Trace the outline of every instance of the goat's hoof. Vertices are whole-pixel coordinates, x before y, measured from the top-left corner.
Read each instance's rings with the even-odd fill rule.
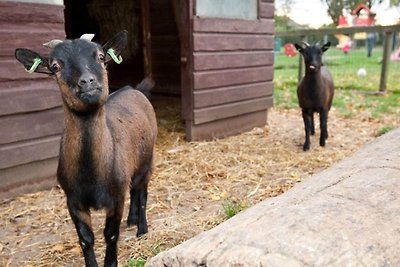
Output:
[[[325,140],[321,140],[320,142],[320,146],[324,147],[325,145]]]
[[[128,227],[132,226],[137,224],[137,217],[135,216],[128,216],[127,223]]]
[[[146,234],[148,231],[149,230],[145,229],[143,230],[138,230],[137,235],[138,238]]]
[[[303,151],[306,151],[310,149],[310,145],[308,144],[304,144],[303,147]]]

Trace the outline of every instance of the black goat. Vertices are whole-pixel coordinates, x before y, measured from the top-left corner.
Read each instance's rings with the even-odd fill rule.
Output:
[[[31,72],[45,73],[53,76],[59,85],[63,102],[65,127],[61,142],[59,162],[57,174],[58,180],[66,195],[69,212],[76,227],[86,266],[97,266],[94,250],[94,236],[91,224],[90,209],[106,209],[106,217],[104,234],[107,245],[104,266],[117,266],[117,244],[126,193],[130,189],[130,208],[128,218],[128,225],[136,224],[138,228],[137,235],[143,235],[148,231],[146,216],[147,190],[153,164],[153,152],[157,131],[155,113],[148,99],[138,90],[147,91],[153,86],[152,81],[145,79],[135,91],[132,87],[126,86],[109,95],[106,65],[112,58],[119,63],[119,55],[127,43],[127,32],[123,31],[115,36],[102,47],[91,41],[92,36],[84,35],[80,39],[60,41],[54,40],[46,44],[51,50],[48,59],[29,49],[16,49],[15,57]]]
[[[304,42],[303,45],[295,44],[296,49],[301,53],[304,59],[305,67],[305,75],[302,79],[298,87],[297,92],[299,104],[302,110],[302,116],[304,121],[305,131],[305,142],[303,146],[303,150],[306,151],[310,149],[310,134],[314,135],[315,131],[314,122],[314,113],[316,112],[320,114],[320,127],[321,131],[319,144],[321,146],[325,146],[325,142],[328,137],[327,123],[328,113],[331,107],[334,93],[334,86],[332,76],[326,67],[322,63],[322,55],[330,46],[330,42],[328,42],[321,47],[317,44],[312,46]]]

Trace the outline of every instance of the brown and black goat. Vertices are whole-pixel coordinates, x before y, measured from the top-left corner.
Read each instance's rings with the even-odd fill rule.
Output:
[[[146,79],[134,89],[130,86],[126,86],[109,95],[106,65],[113,57],[118,62],[118,56],[127,44],[127,32],[123,30],[102,46],[91,41],[92,36],[84,35],[79,39],[61,41],[55,40],[44,44],[51,49],[48,59],[29,49],[16,49],[15,56],[30,72],[46,73],[54,77],[60,89],[63,103],[65,127],[61,141],[57,178],[66,196],[69,213],[76,228],[85,261],[86,266],[97,266],[94,250],[94,235],[92,231],[90,209],[106,209],[106,219],[104,233],[106,244],[105,266],[117,266],[117,244],[126,193],[130,190],[130,208],[128,218],[128,225],[137,225],[137,236],[144,235],[148,230],[146,216],[146,207],[149,181],[153,163],[153,151],[157,133],[157,127],[155,115],[152,105],[140,91],[150,90],[153,85],[151,79]]]
[[[303,146],[303,150],[306,151],[310,149],[310,134],[314,135],[315,131],[314,122],[314,113],[319,113],[320,117],[320,130],[321,130],[319,142],[320,146],[325,146],[325,142],[328,137],[328,131],[327,127],[328,113],[331,107],[334,93],[334,86],[332,77],[326,66],[322,65],[322,55],[330,46],[330,42],[328,42],[322,46],[316,44],[312,46],[306,43],[301,45],[295,44],[296,49],[301,53],[304,59],[305,67],[305,75],[298,86],[297,92],[299,104],[302,110],[302,116],[304,121],[305,133],[305,142]]]

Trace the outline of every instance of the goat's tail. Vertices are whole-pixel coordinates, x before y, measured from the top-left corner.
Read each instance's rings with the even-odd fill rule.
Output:
[[[149,100],[151,96],[151,90],[155,85],[154,79],[153,81],[151,74],[144,79],[136,86],[136,90],[142,92]]]

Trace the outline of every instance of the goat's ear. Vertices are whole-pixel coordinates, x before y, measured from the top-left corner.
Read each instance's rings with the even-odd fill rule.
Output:
[[[301,54],[304,50],[303,47],[300,45],[296,43],[294,45],[298,52],[299,51]]]
[[[46,58],[31,50],[22,48],[17,48],[15,51],[15,56],[18,61],[23,64],[27,72],[31,73],[35,72],[38,73],[42,73],[50,75],[54,73],[49,69],[48,61],[47,58]]]
[[[109,62],[112,58],[109,52],[110,48],[114,51],[114,55],[117,57],[122,53],[123,49],[127,46],[128,40],[128,33],[126,30],[122,30],[124,31],[119,32],[102,46],[104,53],[105,51],[106,57],[105,62]]]
[[[321,47],[322,51],[324,52],[328,50],[331,44],[329,41]]]

